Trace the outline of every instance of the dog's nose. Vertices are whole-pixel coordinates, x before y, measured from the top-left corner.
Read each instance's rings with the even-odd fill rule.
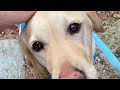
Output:
[[[68,70],[64,72],[61,73],[59,78],[62,79],[86,79],[86,75],[85,74],[82,70],[74,69],[72,70]]]

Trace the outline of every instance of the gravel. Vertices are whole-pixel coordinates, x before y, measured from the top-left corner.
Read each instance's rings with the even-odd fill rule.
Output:
[[[99,17],[103,20],[103,26],[106,31],[103,33],[97,33],[97,34],[105,43],[111,50],[114,55],[118,58],[119,61],[120,59],[120,14],[119,16],[120,12],[118,11],[106,11],[108,12],[102,11],[97,12],[99,13]],[[97,69],[99,76],[100,79],[120,79],[120,76],[117,75],[112,68],[112,67],[108,62],[104,56],[98,48],[97,49],[97,57],[95,66]]]

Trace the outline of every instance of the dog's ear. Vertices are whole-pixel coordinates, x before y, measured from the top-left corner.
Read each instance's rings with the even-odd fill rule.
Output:
[[[41,65],[36,59],[33,55],[28,48],[25,43],[25,38],[26,32],[24,31],[20,34],[19,38],[19,42],[24,55],[26,56],[29,61],[30,63],[31,61],[31,63],[38,72],[40,73],[42,79],[43,78],[44,80],[44,78],[48,78],[49,74],[50,75],[46,68]]]
[[[104,32],[105,30],[102,25],[102,21],[101,20],[98,16],[95,11],[86,11],[88,17],[89,17],[93,24],[93,30],[96,32]]]

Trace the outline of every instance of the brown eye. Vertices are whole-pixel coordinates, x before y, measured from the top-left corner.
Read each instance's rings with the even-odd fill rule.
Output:
[[[33,50],[35,50],[37,52],[41,51],[44,47],[43,43],[42,43],[38,41],[37,41],[35,42],[34,42],[32,46]]]
[[[70,34],[74,34],[80,31],[81,24],[77,23],[73,23],[69,25],[69,29],[68,30]]]

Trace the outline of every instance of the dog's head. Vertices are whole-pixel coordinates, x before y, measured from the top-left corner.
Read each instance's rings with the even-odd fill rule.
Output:
[[[30,20],[26,25],[25,29],[23,31],[20,36],[20,40],[23,50],[28,54],[31,61],[36,67],[39,67],[39,65],[34,63],[38,63],[47,69],[52,76],[53,79],[63,78],[78,79],[85,79],[83,78],[92,79],[97,78],[97,73],[95,68],[93,64],[93,56],[92,49],[93,51],[91,32],[93,31],[97,31],[95,32],[101,31],[102,33],[103,29],[100,20],[97,16],[95,12],[73,11],[47,11],[49,12],[43,11],[38,11]]]

